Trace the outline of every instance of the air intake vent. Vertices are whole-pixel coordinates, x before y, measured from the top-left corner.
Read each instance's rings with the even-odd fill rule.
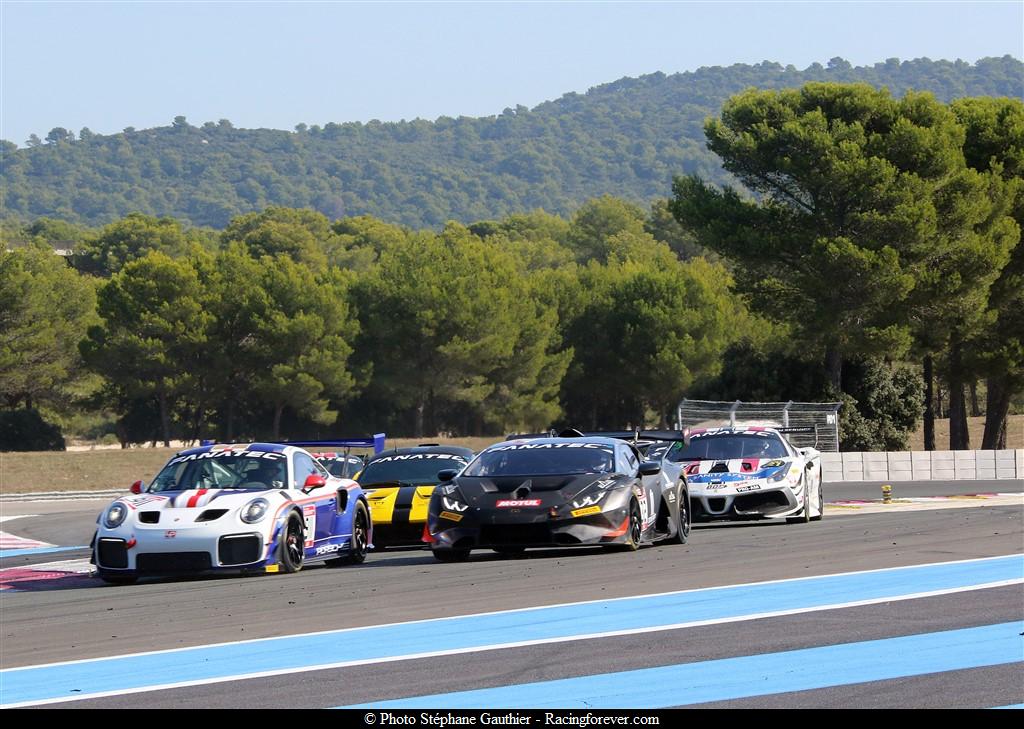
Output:
[[[227,509],[207,509],[200,514],[196,519],[196,522],[206,522],[215,520],[227,513]]]

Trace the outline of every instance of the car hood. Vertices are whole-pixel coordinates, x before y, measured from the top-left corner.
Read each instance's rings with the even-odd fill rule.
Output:
[[[767,459],[748,458],[725,460],[707,460],[688,462],[682,464],[687,481],[693,483],[708,483],[714,481],[728,482],[733,481],[744,481],[768,478],[778,472],[779,468],[791,466],[794,459],[788,457]]]
[[[494,504],[500,501],[538,501],[545,506],[559,504],[571,499],[590,486],[599,482],[615,481],[625,483],[622,478],[613,474],[580,474],[576,475],[544,476],[478,477],[458,477],[455,482],[456,488],[471,505],[477,506]],[[441,485],[441,494],[445,493],[446,486]]]

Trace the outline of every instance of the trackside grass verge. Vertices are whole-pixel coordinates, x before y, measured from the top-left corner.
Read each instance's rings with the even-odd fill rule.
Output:
[[[132,482],[141,479],[150,482],[162,465],[181,448],[116,448],[81,451],[0,452],[0,494],[123,489],[127,491]],[[388,439],[386,447],[417,445],[425,442],[459,445],[479,450],[501,439],[501,437],[456,439],[436,438],[408,439]]]

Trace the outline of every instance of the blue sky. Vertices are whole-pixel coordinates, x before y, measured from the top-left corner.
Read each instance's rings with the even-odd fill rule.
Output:
[[[519,104],[528,106],[623,77],[767,60],[803,67],[840,55],[856,65],[873,64],[891,57],[976,60],[984,56],[1024,55],[1024,2],[518,2],[23,2],[1,0],[0,137],[22,144],[32,132],[42,137],[56,125],[77,132],[83,125],[98,133],[166,125],[179,114],[195,124],[226,118],[241,127],[293,128],[298,122],[317,123],[490,115]]]

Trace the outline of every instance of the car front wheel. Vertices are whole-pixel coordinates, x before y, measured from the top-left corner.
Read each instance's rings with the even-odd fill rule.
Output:
[[[810,502],[811,496],[806,477],[803,477],[803,509],[798,515],[787,518],[787,523],[809,523],[811,519],[811,509]]]
[[[677,495],[679,510],[677,528],[673,541],[678,544],[683,544],[687,543],[691,528],[691,520],[688,494],[685,488],[680,488]]]
[[[368,552],[370,521],[365,505],[361,502],[357,502],[356,511],[353,517],[352,535],[350,552],[346,555],[330,561],[332,564],[343,565],[352,565],[364,563]]]
[[[286,573],[295,573],[302,569],[304,561],[304,531],[302,522],[297,514],[291,513],[287,519],[283,528],[279,546],[281,570]]]

